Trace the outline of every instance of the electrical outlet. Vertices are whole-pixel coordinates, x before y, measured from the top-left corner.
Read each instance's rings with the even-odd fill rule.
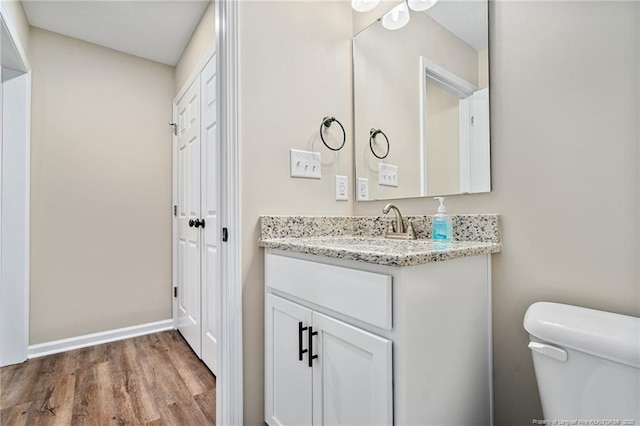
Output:
[[[358,201],[362,201],[370,199],[369,198],[369,194],[368,187],[369,183],[367,178],[360,178],[360,176],[357,180],[357,187]]]
[[[398,167],[394,165],[382,163],[379,163],[379,185],[383,186],[398,187]]]
[[[290,149],[290,176],[295,177],[315,179],[321,179],[321,157],[319,152],[312,152],[293,149]]]
[[[348,177],[344,176],[336,175],[336,200],[348,200]]]

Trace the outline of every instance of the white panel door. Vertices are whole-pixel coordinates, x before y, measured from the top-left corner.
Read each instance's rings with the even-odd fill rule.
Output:
[[[201,229],[193,223],[201,218],[200,169],[201,165],[200,144],[201,121],[200,116],[200,78],[198,77],[177,104],[177,270],[177,282],[178,292],[177,315],[178,329],[197,355],[201,357]]]
[[[313,311],[313,331],[318,333],[313,339],[313,355],[319,355],[313,362],[313,425],[393,425],[392,396],[392,342],[345,323]]]
[[[220,230],[218,217],[219,195],[219,162],[219,147],[217,138],[216,113],[216,56],[214,56],[205,67],[201,74],[202,122],[202,147],[201,159],[202,187],[201,210],[205,225],[203,230],[202,281],[202,359],[213,373],[217,375],[217,349],[220,317],[219,312],[220,258],[219,251]]]
[[[268,293],[265,298],[265,422],[271,426],[303,426],[312,424],[312,370],[309,366],[308,357],[308,328],[311,324],[312,314],[311,310]]]

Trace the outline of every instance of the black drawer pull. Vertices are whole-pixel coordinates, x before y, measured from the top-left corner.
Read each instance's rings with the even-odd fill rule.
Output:
[[[302,344],[303,336],[303,332],[307,330],[309,328],[307,327],[303,327],[303,323],[299,322],[298,334],[299,340],[299,361],[303,361],[303,354],[307,352],[308,351],[307,349],[303,349],[303,342]]]
[[[313,367],[313,359],[317,359],[319,355],[313,355],[313,336],[317,335],[318,333],[319,332],[314,332],[312,327],[310,325],[308,328],[309,333],[308,336],[308,348],[309,352],[308,357],[308,363],[309,367]]]

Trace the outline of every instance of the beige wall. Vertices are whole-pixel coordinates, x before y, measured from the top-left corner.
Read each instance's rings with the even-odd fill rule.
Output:
[[[212,0],[204,13],[189,42],[185,48],[180,59],[176,65],[175,70],[175,82],[176,92],[180,91],[189,78],[200,61],[207,52],[213,45],[215,41],[215,5]]]
[[[396,31],[389,31],[380,24],[372,25],[356,36],[354,44],[355,67],[355,130],[355,158],[358,177],[369,178],[369,199],[382,199],[417,196],[421,193],[422,185],[421,137],[419,57],[424,57],[473,84],[478,83],[478,52],[425,13],[413,13],[408,26]],[[436,195],[460,192],[459,176],[455,182],[441,183],[448,177],[459,174],[459,139],[444,139],[452,132],[444,133],[442,126],[427,126],[428,138],[427,151],[428,193]],[[379,186],[379,160],[370,152],[369,133],[370,128],[381,128],[390,140],[389,156],[383,162],[398,166],[398,187]],[[451,100],[448,92],[432,90],[428,97],[433,108],[436,101],[442,104]],[[376,139],[379,144],[378,153],[383,153],[386,146],[383,136]],[[458,133],[458,117],[455,126]],[[441,94],[440,99],[432,99]]]
[[[489,60],[488,47],[479,51],[478,52],[478,88],[481,89],[487,88],[489,84]]]
[[[263,250],[258,248],[257,222],[259,214],[319,214],[346,215],[352,212],[351,202],[335,202],[335,174],[347,175],[352,183],[351,118],[351,15],[349,2],[244,2],[239,3],[240,55],[240,81],[241,185],[242,189],[241,202],[243,234],[243,291],[244,393],[245,425],[263,425],[263,395],[264,315]],[[322,153],[322,180],[294,179],[289,177],[289,148],[318,150]],[[324,147],[319,139],[318,130],[323,116],[333,115],[344,124],[349,138],[343,150],[335,154]]]
[[[171,318],[171,134],[165,124],[172,115],[171,103],[175,92],[173,68],[39,29],[33,28],[31,34],[31,62],[33,67],[31,193],[31,275],[30,344]]]
[[[495,424],[499,426],[525,425],[541,415],[532,362],[522,321],[525,310],[533,302],[543,300],[567,303],[640,316],[639,223],[639,148],[640,2],[493,2],[490,7],[492,178],[493,190],[490,194],[447,197],[448,210],[453,213],[496,212],[503,216],[504,252],[493,257]],[[430,199],[416,199],[396,202],[405,214],[435,213],[437,203]],[[356,203],[355,214],[380,214],[383,202]]]
[[[28,57],[29,53],[30,29],[30,25],[28,21],[22,5],[22,1],[18,0],[3,0],[2,3],[4,5],[10,16],[13,24],[24,49]]]

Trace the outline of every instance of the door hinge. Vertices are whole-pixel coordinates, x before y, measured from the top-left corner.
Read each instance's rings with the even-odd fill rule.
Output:
[[[223,227],[222,230],[222,240],[223,242],[227,242],[228,240],[228,229],[225,227]]]
[[[173,288],[173,294],[174,298],[177,298],[178,290],[178,289],[175,285]]]
[[[173,208],[173,215],[176,216],[177,216],[177,205],[174,205]]]
[[[472,116],[471,117],[471,126],[474,126],[474,120],[475,122],[474,118],[476,117]]]
[[[170,122],[169,125],[173,127],[173,134],[177,136],[177,123],[173,122]]]

